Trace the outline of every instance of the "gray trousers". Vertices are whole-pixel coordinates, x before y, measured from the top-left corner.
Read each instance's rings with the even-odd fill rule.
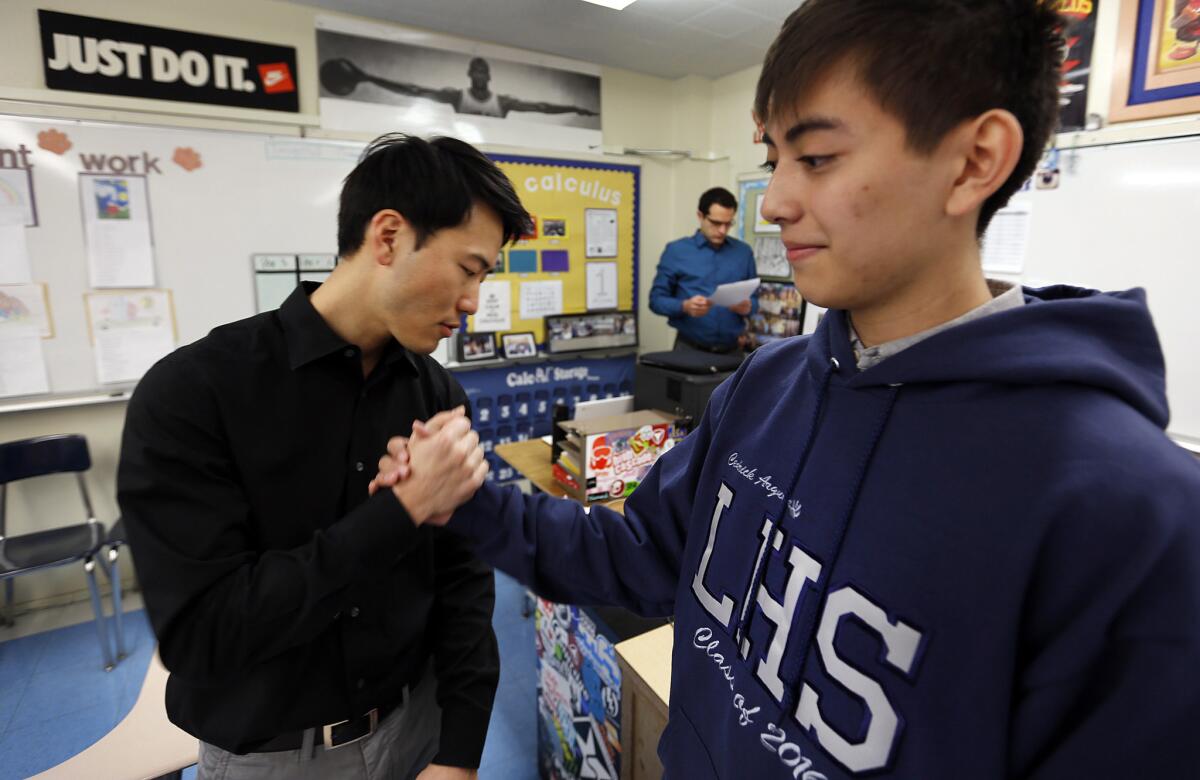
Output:
[[[438,749],[441,712],[436,699],[436,679],[430,670],[401,705],[391,712],[372,735],[356,742],[331,749],[318,744],[309,750],[296,750],[238,755],[206,743],[200,742],[197,780],[302,780],[332,778],[355,780],[411,780],[430,763]]]

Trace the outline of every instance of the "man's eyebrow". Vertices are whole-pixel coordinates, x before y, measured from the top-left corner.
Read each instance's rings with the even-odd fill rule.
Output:
[[[483,272],[491,272],[496,267],[491,260],[480,254],[472,252],[468,256],[469,258],[478,262]]]

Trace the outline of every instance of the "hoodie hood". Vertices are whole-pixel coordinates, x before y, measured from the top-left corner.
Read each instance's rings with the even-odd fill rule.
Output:
[[[1063,285],[1041,288],[1024,288],[1026,306],[973,320],[930,337],[848,380],[848,388],[891,386],[917,383],[982,382],[1017,385],[1077,384],[1100,389],[1117,396],[1163,430],[1170,416],[1165,390],[1165,362],[1143,288],[1119,292],[1104,292]],[[846,368],[855,366],[845,312],[832,310],[823,319],[807,349],[817,351],[819,359],[809,365],[824,366],[833,358]]]

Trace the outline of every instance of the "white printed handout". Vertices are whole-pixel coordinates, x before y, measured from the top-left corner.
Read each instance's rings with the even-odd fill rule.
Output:
[[[156,362],[175,348],[174,314],[170,293],[165,290],[138,290],[87,294],[87,311],[92,335],[98,381],[103,384],[136,381]]]
[[[616,257],[618,252],[618,213],[616,209],[586,209],[585,229],[586,257]]]
[[[45,393],[50,392],[42,340],[35,326],[24,324],[0,324],[0,398]]]
[[[479,303],[471,328],[471,332],[487,332],[511,330],[511,283],[507,281],[487,281],[480,284]]]
[[[586,301],[588,310],[613,309],[618,308],[618,299],[617,282],[618,274],[616,262],[591,262],[586,265]]]
[[[994,273],[1022,274],[1024,270],[1031,224],[1031,203],[1018,201],[996,212],[991,221],[983,238],[982,265],[984,271]]]
[[[0,225],[13,224],[20,224],[27,227],[37,226],[36,206],[33,194],[31,172],[29,168],[0,168]]]
[[[134,287],[152,287],[155,281],[146,176],[80,174],[81,207],[83,212],[91,287],[99,288]]]
[[[719,285],[709,298],[712,304],[729,307],[749,299],[760,284],[760,279],[756,277],[751,279]]]
[[[20,224],[0,224],[0,284],[17,284],[30,282],[32,278],[31,266],[26,241],[26,228]]]
[[[561,280],[545,281],[522,282],[520,292],[520,319],[537,319],[547,315],[562,314],[563,284]]]

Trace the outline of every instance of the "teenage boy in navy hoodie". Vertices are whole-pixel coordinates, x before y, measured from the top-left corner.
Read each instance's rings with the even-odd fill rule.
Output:
[[[756,96],[773,174],[762,213],[781,228],[796,286],[807,299],[830,309],[815,334],[761,348],[714,393],[700,427],[659,462],[619,513],[488,485],[457,511],[449,526],[471,538],[479,554],[548,598],[563,602],[619,604],[644,614],[676,616],[669,723],[658,748],[669,778],[1001,778],[1200,777],[1200,702],[1200,466],[1168,440],[1163,357],[1141,290],[1107,294],[1063,286],[1030,290],[984,280],[978,241],[992,216],[1030,175],[1055,125],[1061,44],[1051,3],[1019,0],[810,0],[790,16],[767,56]],[[434,467],[418,433],[412,442],[394,441],[379,478],[384,485]]]

